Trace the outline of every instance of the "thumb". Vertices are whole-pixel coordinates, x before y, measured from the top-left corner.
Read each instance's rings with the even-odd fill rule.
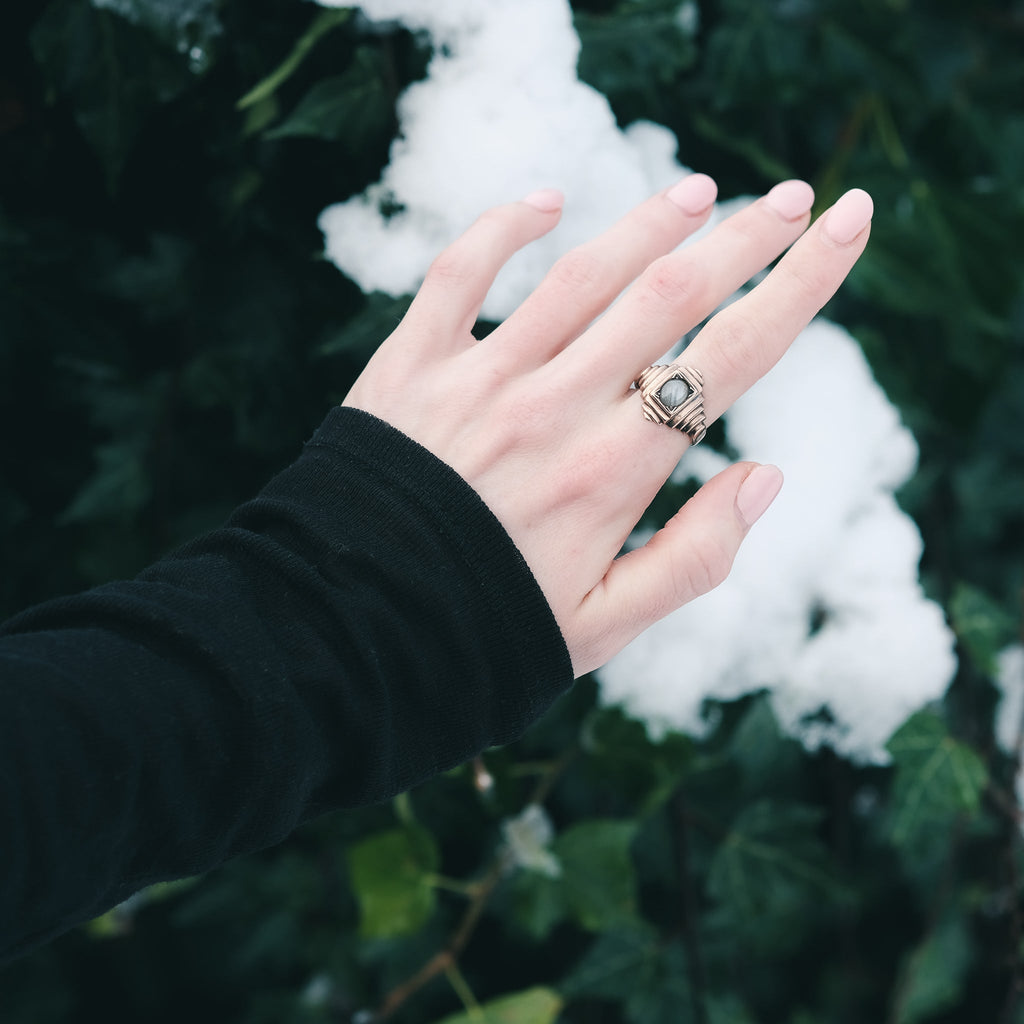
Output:
[[[590,592],[579,610],[579,643],[570,646],[577,675],[597,668],[648,627],[686,603],[718,586],[727,577],[742,541],[758,518],[765,512],[781,489],[783,477],[778,467],[747,462],[733,465],[707,482],[645,545],[615,560],[599,585]]]

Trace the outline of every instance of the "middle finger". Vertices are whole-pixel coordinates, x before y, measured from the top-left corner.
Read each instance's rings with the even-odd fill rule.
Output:
[[[718,226],[709,235],[688,247],[658,259],[650,265],[620,300],[560,357],[575,380],[613,388],[637,369],[664,354],[692,327],[704,320],[727,298],[787,249],[806,229],[814,196],[811,186],[801,181],[786,181]]]

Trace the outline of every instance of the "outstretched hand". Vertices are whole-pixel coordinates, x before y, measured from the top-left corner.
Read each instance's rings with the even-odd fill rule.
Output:
[[[704,405],[709,425],[772,366],[839,286],[866,245],[872,209],[870,197],[859,189],[847,193],[808,230],[813,192],[803,181],[785,182],[687,248],[673,250],[708,220],[716,194],[712,179],[697,173],[643,203],[601,236],[563,256],[520,308],[482,342],[471,331],[497,272],[515,251],[551,230],[559,220],[563,197],[551,189],[488,211],[436,259],[404,320],[374,355],[344,401],[394,425],[456,470],[495,512],[536,576],[566,640],[576,675],[598,667],[652,623],[723,581],[747,532],[776,496],[783,480],[778,468],[740,462],[713,478],[644,546],[619,557],[623,543],[688,446],[686,434],[643,418],[639,393],[630,386],[642,371],[786,249],[790,250],[759,286],[712,317],[685,351],[685,363],[704,375]]]

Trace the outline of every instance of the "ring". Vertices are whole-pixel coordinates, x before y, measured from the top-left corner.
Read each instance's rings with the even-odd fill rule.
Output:
[[[688,435],[693,446],[699,443],[706,435],[706,420],[703,402],[703,375],[694,368],[675,363],[669,365],[653,365],[642,371],[634,383],[642,397],[642,406],[644,418],[679,430]]]

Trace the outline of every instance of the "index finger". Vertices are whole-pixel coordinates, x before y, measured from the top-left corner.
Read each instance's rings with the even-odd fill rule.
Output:
[[[718,418],[743,393],[774,366],[800,332],[834,294],[863,251],[869,236],[873,205],[870,195],[861,189],[849,190],[810,228],[756,288],[714,316],[677,361],[698,368],[704,376],[704,408],[709,423]]]

